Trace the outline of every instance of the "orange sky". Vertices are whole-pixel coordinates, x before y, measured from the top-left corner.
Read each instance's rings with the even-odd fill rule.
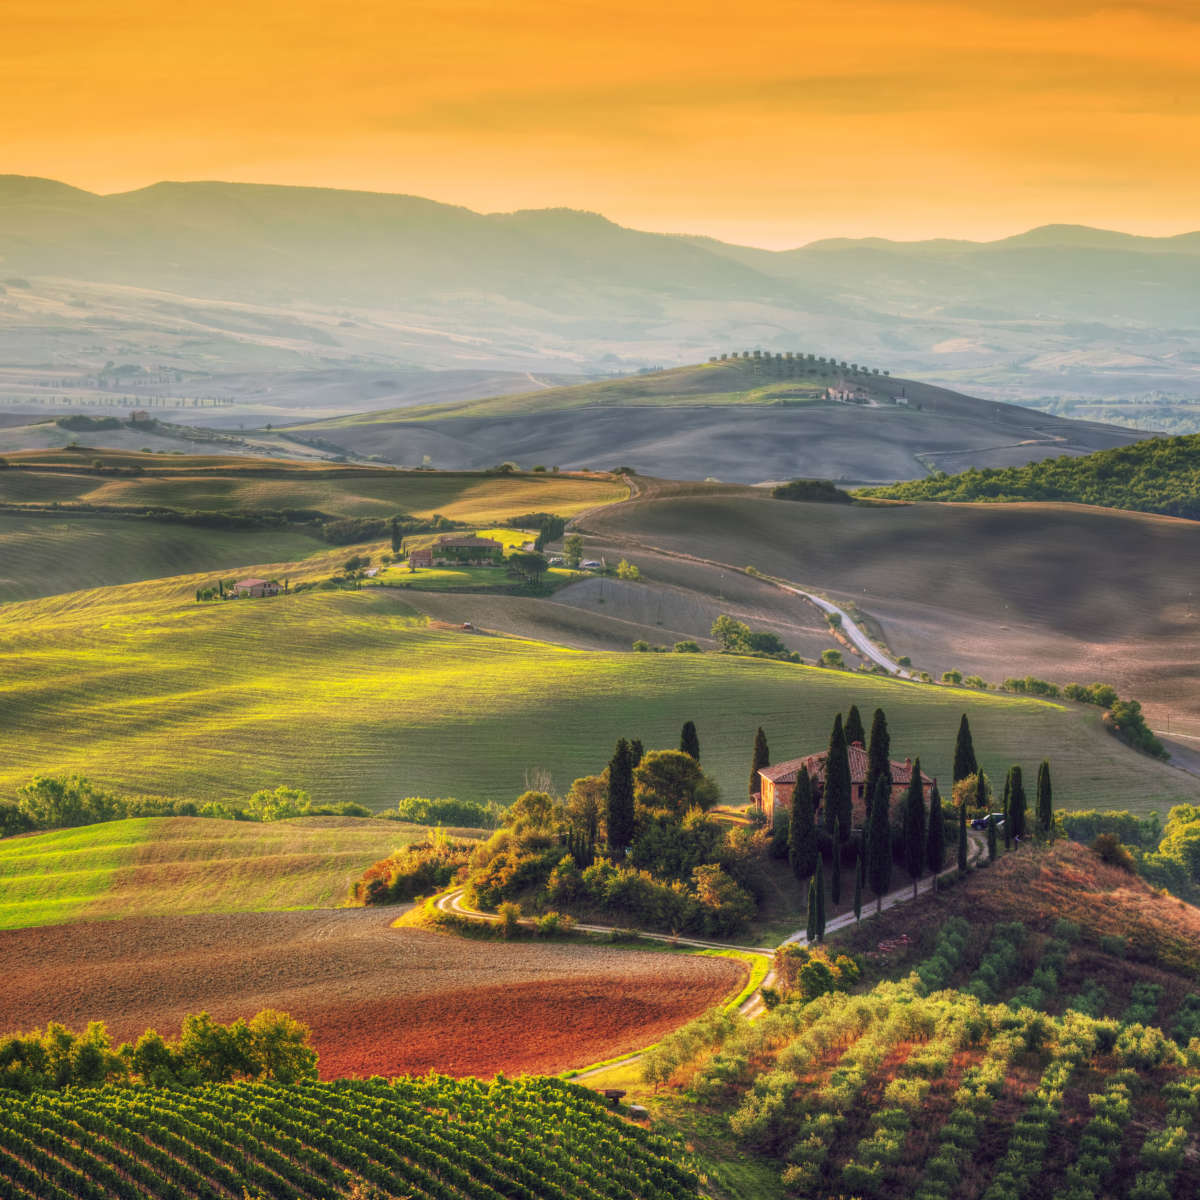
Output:
[[[559,205],[592,209],[635,227],[708,233],[730,240],[782,247],[825,236],[1000,236],[1054,220],[1150,233],[1200,229],[1200,0],[1101,3],[1088,0],[844,0],[692,0],[150,0],[3,0],[0,39],[0,172],[50,176],[96,191],[125,190],[162,179],[220,178],[408,192],[487,211]]]

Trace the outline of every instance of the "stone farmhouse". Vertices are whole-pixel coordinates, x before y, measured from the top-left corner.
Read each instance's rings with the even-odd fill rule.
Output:
[[[235,594],[240,597],[246,596],[253,597],[273,596],[279,593],[280,587],[277,582],[254,578],[248,578],[235,583],[234,588]]]
[[[754,805],[767,819],[768,825],[772,825],[778,813],[790,814],[792,798],[800,770],[806,767],[812,784],[814,810],[818,813],[824,796],[826,764],[828,751],[793,759],[761,769],[759,773],[760,791],[754,795]],[[868,756],[860,741],[847,747],[850,767],[852,807],[856,826],[865,822],[866,814],[865,790],[868,772]],[[912,760],[907,758],[903,762],[891,761],[892,789],[892,803],[897,802],[905,795],[912,779]],[[923,792],[927,795],[935,780],[921,772]]]
[[[442,535],[431,548],[432,564],[440,566],[502,566],[504,557],[504,545],[497,540],[473,535]]]

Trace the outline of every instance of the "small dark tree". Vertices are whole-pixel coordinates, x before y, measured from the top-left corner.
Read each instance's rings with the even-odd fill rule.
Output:
[[[954,756],[953,779],[955,783],[970,776],[978,773],[979,768],[973,746],[973,741],[967,715],[963,712],[958,731]]]
[[[892,865],[892,854],[889,805],[890,795],[890,779],[882,775],[878,780],[872,801],[868,828],[867,851],[867,881],[877,899],[877,913],[882,911],[882,899],[890,884]]]
[[[700,747],[696,727],[693,721],[689,720],[684,723],[681,732],[680,751],[689,755],[698,762],[700,761]]]
[[[789,860],[796,878],[800,880],[808,879],[815,869],[819,853],[813,810],[810,779],[806,767],[801,767],[793,793],[789,831]]]
[[[861,923],[861,918],[864,878],[864,861],[861,846],[856,860],[855,879],[855,886],[853,904],[853,911],[857,923]]]
[[[859,710],[856,705],[851,705],[844,726],[844,735],[847,745],[851,746],[857,743],[865,747],[866,743],[865,731]]]
[[[1009,795],[1006,829],[1014,841],[1019,841],[1027,835],[1027,800],[1023,784],[1022,771],[1021,766],[1015,765],[1010,770],[1011,785]]]
[[[816,942],[823,942],[826,929],[826,909],[823,865],[819,855],[818,856],[816,871],[811,882],[815,892],[816,910]]]
[[[881,708],[877,708],[874,714],[868,750],[868,770],[865,793],[868,806],[873,806],[880,779],[885,779],[889,797],[892,784],[890,761],[890,737],[884,712]],[[868,820],[871,815],[868,807]]]
[[[905,802],[903,817],[903,843],[905,867],[912,880],[914,899],[917,895],[919,879],[923,876],[927,851],[924,792],[919,759],[913,762],[910,783]]]
[[[849,837],[852,824],[852,784],[848,752],[840,711],[836,716],[831,734],[826,764],[825,790],[823,800],[825,829],[832,833],[836,827],[840,829],[842,841]]]
[[[806,918],[806,941],[812,945],[817,939],[818,902],[816,889],[817,883],[817,877],[815,873],[809,879],[807,895]]]
[[[968,868],[968,850],[967,817],[966,807],[964,803],[959,808],[958,843],[958,870],[961,875],[965,874]]]
[[[770,765],[770,757],[768,744],[763,728],[759,726],[756,733],[752,755],[752,762],[749,780],[749,793],[751,797],[761,790],[761,782],[759,778],[759,771]]]
[[[622,860],[632,841],[634,832],[634,798],[633,769],[629,743],[623,738],[617,742],[614,755],[609,764],[607,807],[607,831],[609,852],[614,861]]]
[[[932,784],[929,805],[929,818],[926,860],[929,871],[936,877],[943,869],[945,857],[945,829],[942,803],[936,779]]]
[[[1006,776],[1002,802],[1003,831],[1004,845],[1006,850],[1011,848],[1012,827],[1009,810],[1012,780],[1011,767]]]
[[[1039,766],[1037,780],[1037,830],[1040,835],[1047,838],[1052,834],[1053,826],[1053,811],[1052,788],[1050,774],[1050,765],[1048,760],[1043,760]]]
[[[841,903],[841,856],[842,844],[840,820],[835,819],[833,831],[831,853],[831,867],[830,896],[835,906]]]
[[[400,552],[402,545],[402,538],[397,519],[393,518],[390,525],[391,541],[391,549],[394,555]]]
[[[989,813],[987,819],[987,845],[988,859],[989,863],[994,863],[997,855],[997,841],[995,819],[994,815]]]

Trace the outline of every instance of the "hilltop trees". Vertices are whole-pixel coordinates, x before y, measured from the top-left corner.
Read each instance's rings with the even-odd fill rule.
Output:
[[[617,742],[614,754],[609,764],[606,823],[609,851],[614,860],[619,861],[624,857],[633,839],[635,810],[634,803],[633,773],[629,743],[623,738]]]
[[[963,712],[958,731],[953,764],[953,782],[956,783],[978,773],[979,768],[974,749],[967,714]]]
[[[826,763],[825,787],[823,800],[825,829],[831,833],[838,829],[841,841],[849,837],[852,824],[852,785],[848,751],[840,711],[834,721]],[[838,845],[835,841],[835,854]]]
[[[911,777],[903,814],[903,844],[905,867],[912,880],[914,899],[917,894],[919,878],[923,877],[927,851],[924,792],[919,758],[913,762]]]
[[[749,793],[751,797],[760,790],[759,771],[770,765],[770,755],[768,743],[763,728],[758,726],[755,737],[749,780]]]
[[[691,756],[695,761],[700,762],[700,746],[696,727],[693,721],[689,720],[684,723],[681,732],[680,751]]]
[[[871,804],[867,834],[867,850],[866,873],[867,881],[876,897],[878,914],[882,909],[882,898],[890,884],[892,868],[892,853],[889,806],[891,785],[889,776],[879,776]]]
[[[793,872],[798,880],[808,879],[813,873],[819,857],[817,835],[815,826],[810,779],[806,767],[801,767],[792,797],[791,819],[789,828],[788,855]]]

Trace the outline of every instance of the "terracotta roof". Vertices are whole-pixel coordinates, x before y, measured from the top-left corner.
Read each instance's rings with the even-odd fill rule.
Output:
[[[802,766],[807,768],[810,778],[823,784],[825,777],[825,768],[828,751],[790,760],[760,770],[760,776],[775,783],[794,783]],[[847,747],[852,785],[866,784],[869,762],[868,754],[858,743]],[[894,761],[890,762],[893,784],[907,784],[911,782],[912,770],[911,759],[902,763]],[[922,771],[922,780],[930,785],[934,780]]]

